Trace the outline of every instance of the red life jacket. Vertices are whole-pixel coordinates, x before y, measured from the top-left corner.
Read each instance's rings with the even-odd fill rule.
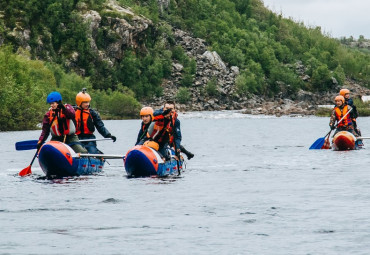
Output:
[[[53,111],[51,107],[49,110],[49,117],[50,131],[53,137],[54,136],[60,137],[61,136],[74,134],[76,129],[74,123],[72,119],[67,119],[61,108],[59,111]]]
[[[339,121],[348,111],[348,105],[345,105],[341,111],[339,107],[335,107],[335,111],[336,119]],[[337,126],[338,127],[346,127],[350,125],[352,125],[352,121],[349,113]]]
[[[175,112],[172,116],[172,121],[163,117],[162,115],[156,116],[154,118],[154,125],[153,130],[148,130],[148,132],[151,138],[155,141],[159,143],[163,143],[169,141],[169,144],[172,144],[174,140],[173,132],[173,128],[175,124],[175,122],[177,118],[177,113]]]
[[[76,125],[76,133],[77,135],[84,134],[93,134],[95,130],[95,128],[91,114],[89,109],[85,110],[78,108],[75,113]]]

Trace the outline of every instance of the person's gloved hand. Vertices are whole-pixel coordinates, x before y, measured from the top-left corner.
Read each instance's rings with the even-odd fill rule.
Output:
[[[162,113],[163,116],[165,116],[169,114],[172,110],[173,109],[166,109],[168,110],[164,110]]]
[[[65,109],[65,107],[61,101],[59,101],[58,104],[58,108],[63,109]]]
[[[331,125],[330,126],[331,130],[334,130],[335,129],[335,125],[333,124]]]
[[[114,143],[116,141],[116,137],[111,135],[111,137]]]
[[[116,141],[116,137],[110,134],[105,138],[111,138],[113,141],[114,143]]]
[[[39,141],[37,144],[37,150],[38,152],[43,144],[43,142]]]

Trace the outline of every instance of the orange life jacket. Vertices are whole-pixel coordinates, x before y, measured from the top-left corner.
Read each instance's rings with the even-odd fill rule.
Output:
[[[80,109],[78,108],[75,113],[76,125],[76,133],[77,135],[84,134],[93,134],[95,130],[95,128],[91,114],[89,109],[85,110]]]
[[[74,134],[76,129],[74,123],[72,119],[67,119],[61,108],[58,112],[52,110],[50,107],[49,112],[49,117],[50,131],[53,137],[54,136],[60,137],[61,136]]]
[[[149,131],[148,131],[151,138],[155,141],[159,143],[163,143],[169,141],[169,144],[172,144],[174,140],[173,132],[173,128],[176,120],[177,118],[177,113],[175,112],[172,116],[172,121],[165,118],[161,115],[157,116],[154,117],[154,125],[153,130]]]
[[[348,105],[345,105],[342,110],[342,111],[338,108],[340,107],[335,107],[335,111],[336,119],[339,121],[348,111]],[[346,127],[350,125],[352,125],[352,121],[349,113],[337,126],[338,127]]]

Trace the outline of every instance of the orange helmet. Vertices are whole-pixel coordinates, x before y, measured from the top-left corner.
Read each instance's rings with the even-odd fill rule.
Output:
[[[346,95],[344,94],[348,94],[351,92],[347,89],[341,89],[339,93],[340,95],[344,97]]]
[[[345,100],[344,97],[341,95],[339,95],[335,97],[334,101],[336,101],[341,100],[344,104]]]
[[[79,106],[83,103],[81,102],[90,102],[91,100],[90,94],[86,93],[86,89],[84,89],[76,95],[76,102],[77,106]]]
[[[153,121],[154,116],[153,118],[153,108],[149,107],[143,107],[140,112],[140,116],[143,116],[150,115]]]

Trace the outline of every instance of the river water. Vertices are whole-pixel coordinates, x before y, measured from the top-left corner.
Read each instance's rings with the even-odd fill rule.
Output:
[[[127,179],[121,160],[109,160],[101,174],[57,180],[46,180],[36,160],[32,167],[33,176],[23,178],[16,176],[19,171],[29,165],[35,151],[15,151],[14,145],[17,141],[37,139],[41,131],[5,132],[0,133],[0,254],[332,254],[370,254],[370,149],[344,152],[325,150],[308,151],[309,147],[315,140],[328,132],[328,118],[306,117],[270,117],[245,115],[234,112],[180,113],[184,146],[197,156],[187,162],[187,167],[180,177]],[[134,145],[140,124],[139,120],[105,121],[106,127],[119,139],[114,143],[107,141],[99,142],[99,148],[107,154],[124,154]],[[365,137],[370,134],[370,118],[359,118],[359,124]]]

